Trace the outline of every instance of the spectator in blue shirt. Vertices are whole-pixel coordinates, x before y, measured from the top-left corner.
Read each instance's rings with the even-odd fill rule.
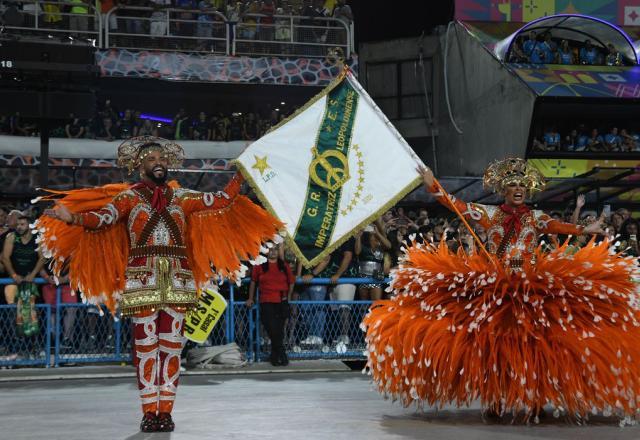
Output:
[[[582,151],[586,151],[588,143],[589,143],[589,136],[584,133],[581,133],[578,137],[575,150],[580,152]]]
[[[621,145],[621,138],[618,134],[618,127],[613,127],[610,132],[606,134],[604,138],[605,148],[608,151],[620,151]]]
[[[540,45],[544,53],[544,62],[549,64],[554,62],[556,57],[555,55],[557,50],[557,44],[552,40],[552,36],[550,32],[546,32],[545,35],[545,41]]]
[[[536,37],[536,32],[534,31],[530,31],[529,33],[528,40],[525,41],[523,45],[523,51],[525,56],[531,61],[531,57],[534,50],[538,44]]]
[[[211,3],[207,0],[201,0],[198,5],[200,12],[197,16],[196,37],[200,38],[197,50],[206,50],[207,46],[211,44],[211,39],[213,35],[213,17],[211,13],[213,11]]]
[[[537,43],[535,47],[533,49],[530,55],[530,62],[533,64],[542,64],[546,63],[546,53],[543,48],[541,43]]]
[[[591,134],[587,142],[587,151],[594,152],[601,152],[605,150],[603,137],[601,136],[596,128],[591,130]]]
[[[587,39],[584,47],[580,49],[580,63],[584,65],[594,65],[599,64],[599,56],[598,51],[593,45],[592,47],[591,40]]]
[[[556,55],[556,64],[568,65],[575,64],[574,55],[573,51],[569,45],[568,40],[562,40],[560,47]]]
[[[546,131],[543,137],[544,151],[557,151],[559,150],[561,140],[560,135],[555,128],[551,128],[551,130]]]

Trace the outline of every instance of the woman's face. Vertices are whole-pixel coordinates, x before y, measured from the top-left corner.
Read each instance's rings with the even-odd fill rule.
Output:
[[[638,225],[635,223],[629,223],[626,227],[626,233],[629,235],[636,235],[637,237],[638,231]]]
[[[613,226],[616,230],[619,230],[624,220],[623,220],[622,216],[616,213],[613,213],[611,217],[611,222]]]
[[[369,236],[369,242],[370,248],[375,249],[376,249],[380,246],[380,242],[376,235],[372,233],[370,233]]]
[[[271,260],[276,260],[278,257],[278,247],[276,246],[271,246],[273,247],[269,248],[268,255],[268,259]]]
[[[513,182],[505,187],[504,192],[505,204],[512,206],[518,206],[522,205],[525,201],[526,191],[526,187],[518,182]]]

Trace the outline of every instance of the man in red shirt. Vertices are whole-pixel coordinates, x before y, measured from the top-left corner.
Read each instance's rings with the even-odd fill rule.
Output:
[[[261,320],[271,341],[271,348],[270,363],[275,366],[287,365],[289,361],[286,354],[283,343],[285,323],[289,314],[289,301],[293,291],[295,279],[289,266],[283,259],[279,258],[278,246],[273,246],[269,251],[267,262],[254,266],[249,289],[249,297],[245,304],[251,308],[254,304],[254,297],[256,286],[260,287],[259,298]]]

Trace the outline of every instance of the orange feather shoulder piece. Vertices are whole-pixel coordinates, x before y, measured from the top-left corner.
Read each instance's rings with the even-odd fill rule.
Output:
[[[111,312],[115,313],[117,302],[124,288],[124,275],[128,257],[129,241],[126,226],[122,223],[97,231],[89,231],[80,226],[74,226],[47,216],[42,216],[34,224],[39,236],[39,244],[44,256],[51,259],[50,263],[53,273],[59,277],[63,271],[68,270],[71,287],[75,292],[81,292],[84,301],[94,304],[105,304]],[[111,201],[119,193],[129,188],[129,184],[110,184],[99,187],[64,191],[46,190],[48,194],[38,200],[55,200],[75,213],[99,209]]]
[[[259,259],[263,243],[276,239],[278,231],[283,228],[283,224],[264,209],[254,203],[245,196],[239,195],[234,198],[232,203],[226,207],[218,210],[208,210],[194,212],[187,217],[187,252],[196,283],[201,286],[211,278],[226,279],[233,281],[238,281],[245,275],[246,267],[242,265],[242,261],[254,261]]]

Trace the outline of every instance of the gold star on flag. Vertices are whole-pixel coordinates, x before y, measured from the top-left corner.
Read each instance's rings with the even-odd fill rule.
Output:
[[[271,168],[267,163],[267,156],[265,156],[261,158],[256,155],[254,155],[256,162],[252,167],[253,168],[259,170],[261,177],[267,168]]]

